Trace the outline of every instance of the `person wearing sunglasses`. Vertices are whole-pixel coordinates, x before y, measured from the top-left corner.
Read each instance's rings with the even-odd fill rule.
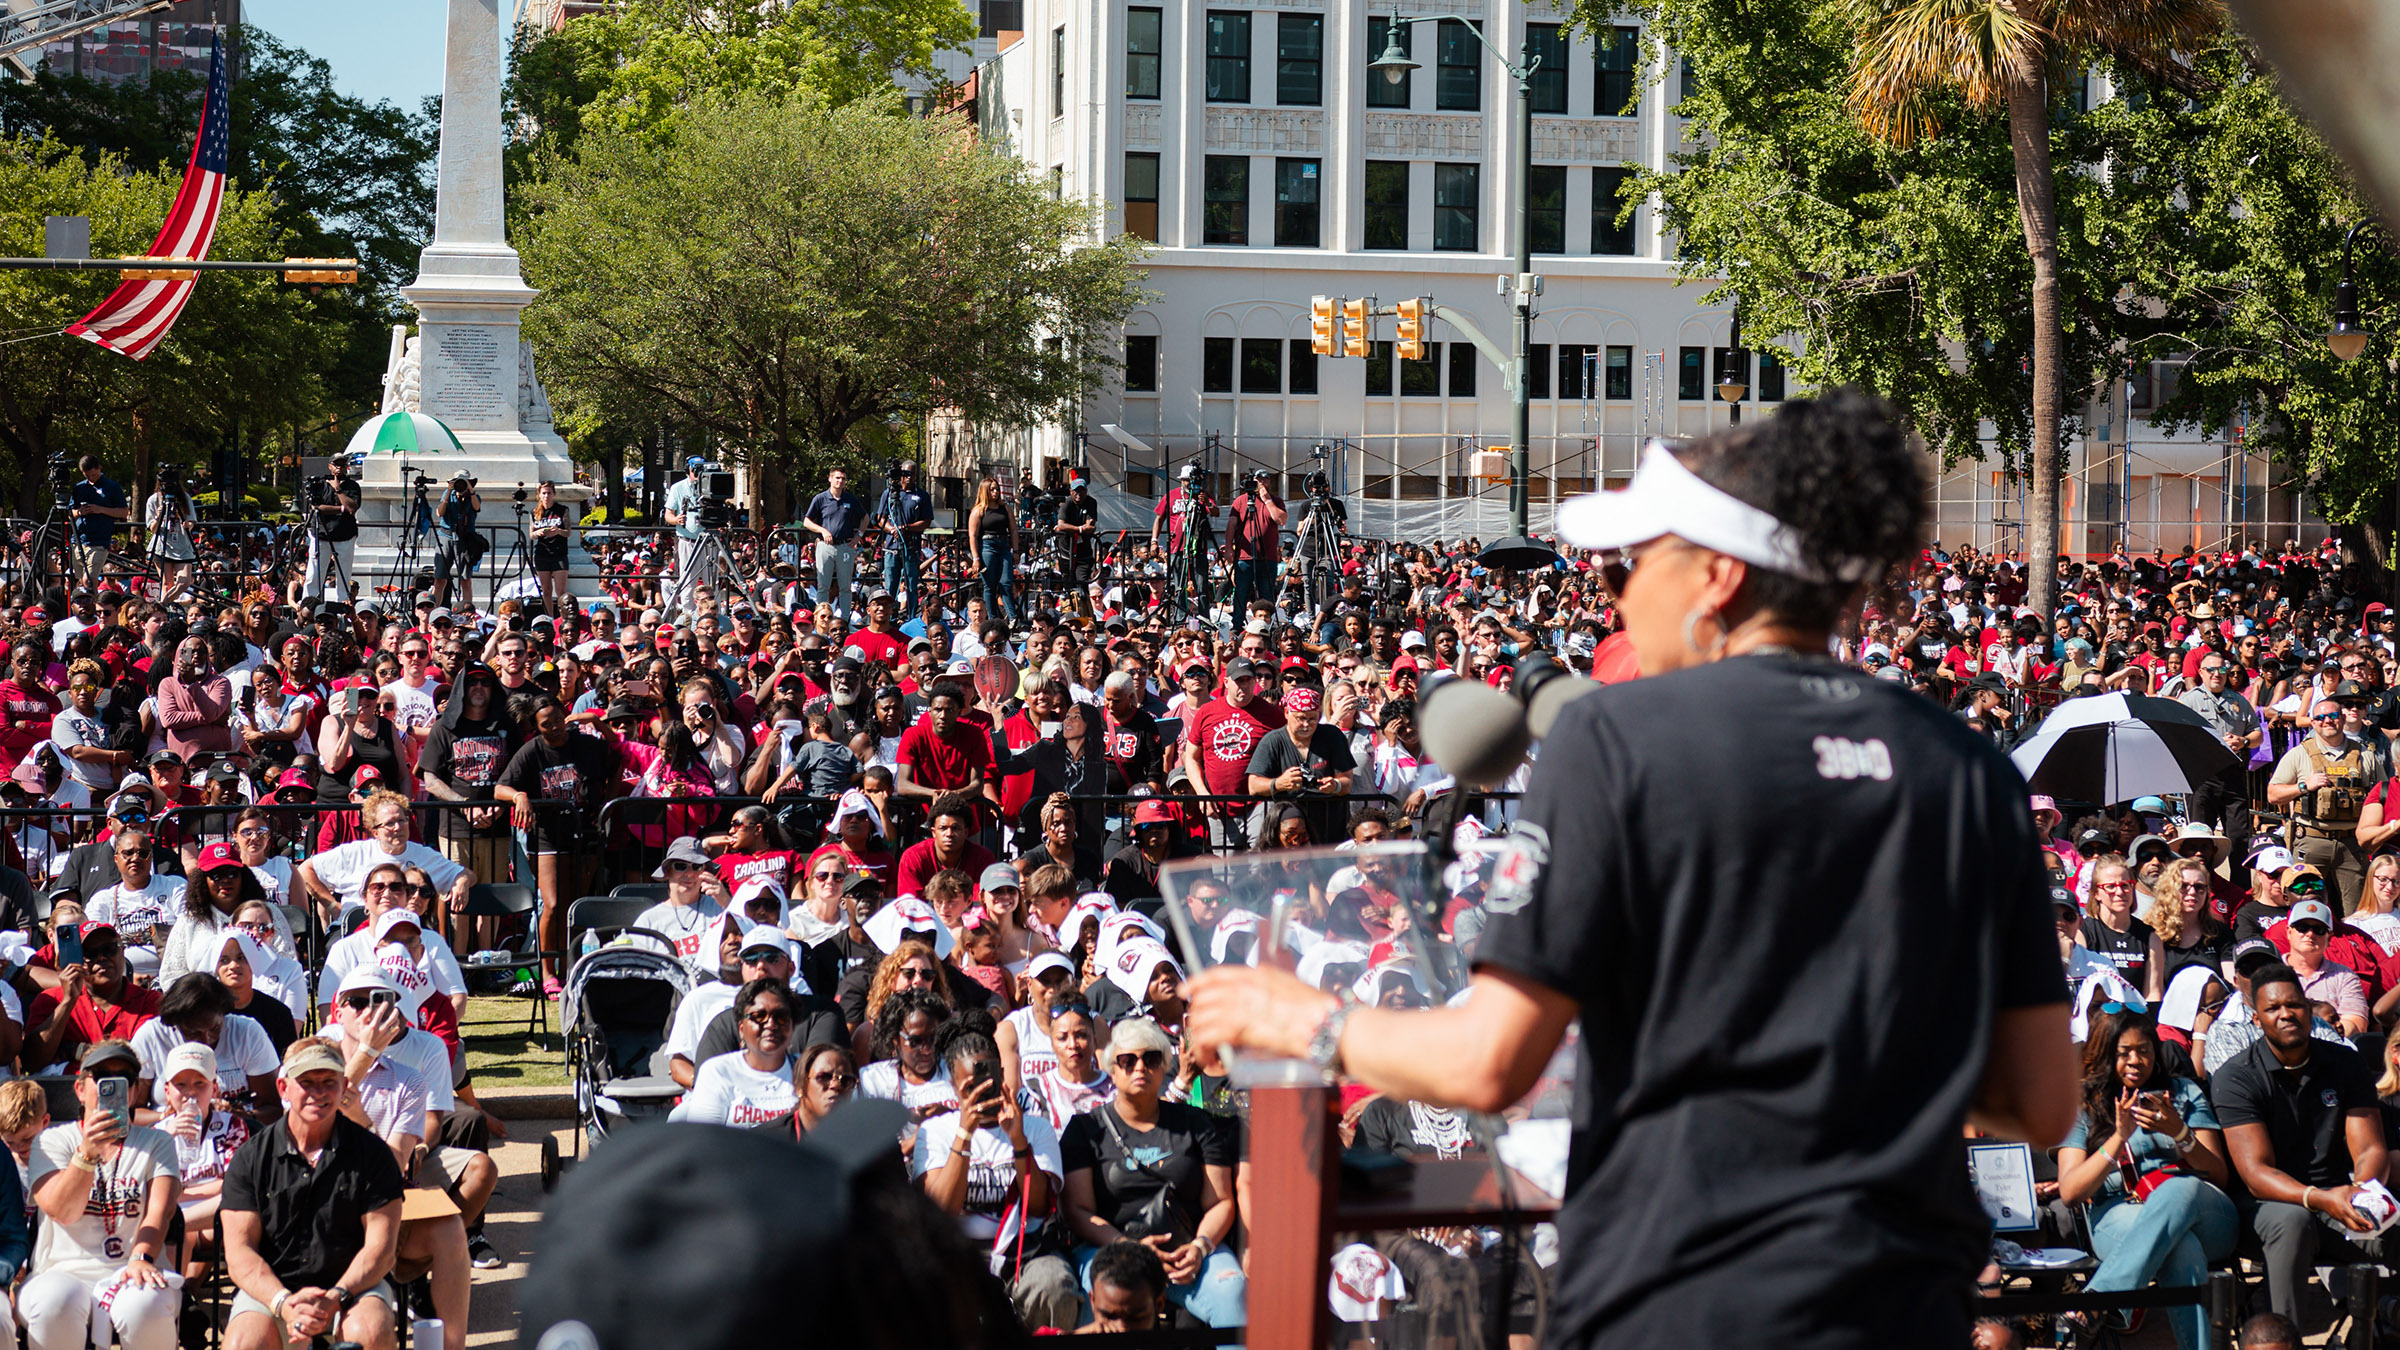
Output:
[[[16,1304],[32,1346],[63,1347],[108,1342],[110,1330],[130,1350],[174,1345],[180,1296],[163,1277],[176,1268],[175,1254],[165,1249],[167,1226],[181,1191],[177,1146],[172,1136],[146,1125],[129,1125],[114,1112],[99,1109],[99,1082],[113,1078],[129,1085],[139,1065],[132,1048],[117,1040],[94,1045],[84,1056],[72,1089],[82,1108],[81,1123],[56,1125],[36,1140],[30,1173],[32,1203],[40,1212],[43,1230]],[[115,1287],[105,1303],[96,1296],[107,1284]]]
[[[1138,1241],[1156,1252],[1168,1270],[1170,1302],[1215,1328],[1245,1323],[1246,1284],[1237,1260],[1220,1245],[1234,1222],[1233,1171],[1239,1149],[1225,1124],[1199,1108],[1161,1098],[1172,1071],[1173,1045],[1166,1032],[1145,1017],[1117,1022],[1101,1057],[1116,1090],[1112,1099],[1071,1120],[1060,1145],[1065,1171],[1064,1207],[1076,1244],[1078,1272],[1088,1290],[1090,1263],[1101,1248],[1120,1240]]]
[[[185,880],[154,872],[155,846],[153,835],[145,829],[126,829],[112,835],[111,845],[120,880],[87,898],[87,914],[92,921],[109,924],[126,938],[125,957],[135,974],[154,981],[160,973],[160,950],[184,906]]]
[[[2311,733],[2284,753],[2267,784],[2268,805],[2288,809],[2296,816],[2294,853],[2330,879],[2340,895],[2339,912],[2355,909],[2365,882],[2366,856],[2356,837],[2362,808],[2373,785],[2390,774],[2384,756],[2352,739],[2344,729],[2345,706],[2331,697],[2314,700],[2310,706]]]
[[[941,1072],[936,1048],[940,1031],[955,1015],[931,982],[939,977],[929,972],[925,978],[895,986],[871,1021],[867,1060],[860,1069],[859,1094],[896,1101],[908,1109],[912,1120],[920,1121],[958,1108],[958,1095],[950,1078]],[[902,944],[904,952],[914,949],[930,959],[930,952],[919,943]]]
[[[268,899],[266,889],[232,843],[221,841],[201,849],[189,868],[171,933],[161,949],[157,983],[168,986],[190,970],[209,970],[224,933],[232,928],[236,913],[246,901]],[[278,911],[273,946],[278,952],[295,953],[296,946]],[[236,834],[242,829],[268,830],[264,815],[247,811],[237,823]]]
[[[739,1053],[719,1055],[700,1064],[690,1092],[671,1114],[671,1119],[743,1126],[757,1125],[793,1109],[797,1097],[792,1070],[796,1000],[791,989],[780,980],[761,976],[743,984],[729,1010],[739,1038]]]
[[[959,1101],[958,1109],[929,1118],[920,1129],[910,1156],[911,1172],[938,1206],[956,1219],[969,1242],[979,1246],[1000,1240],[1012,1206],[1022,1205],[1022,1227],[998,1247],[1014,1307],[1026,1327],[1071,1331],[1080,1319],[1079,1289],[1062,1240],[1055,1240],[1057,1196],[1063,1173],[1059,1141],[1046,1116],[1028,1115],[1001,1079],[998,1052],[990,1037],[961,1023],[945,1029],[937,1052]]]
[[[697,976],[707,975],[714,965],[714,953],[704,951],[707,930],[726,911],[728,900],[725,885],[698,838],[687,835],[674,839],[652,877],[667,882],[667,897],[635,918],[633,927],[651,930],[672,941],[671,953]],[[649,938],[636,939],[654,946]]]

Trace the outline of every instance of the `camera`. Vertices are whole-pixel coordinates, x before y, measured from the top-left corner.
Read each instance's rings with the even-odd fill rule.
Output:
[[[528,494],[523,481],[518,481],[512,494],[512,502],[521,507],[527,500]]]
[[[80,480],[80,473],[74,461],[64,452],[54,452],[47,461],[49,477],[55,494],[62,499],[71,496],[75,483]]]
[[[703,485],[704,491],[696,509],[703,530],[716,531],[727,529],[731,524],[733,511],[734,475],[729,471],[711,470],[705,474]]]

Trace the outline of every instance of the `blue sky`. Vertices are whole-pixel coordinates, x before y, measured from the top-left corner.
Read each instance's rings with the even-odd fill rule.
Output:
[[[447,0],[244,0],[244,21],[266,29],[285,41],[327,61],[341,90],[371,101],[389,100],[412,110],[424,96],[440,93]],[[513,0],[500,0],[503,24],[512,20],[516,6]]]

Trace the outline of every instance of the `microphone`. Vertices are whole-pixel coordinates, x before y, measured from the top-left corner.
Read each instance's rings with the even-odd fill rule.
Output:
[[[1596,681],[1574,674],[1546,656],[1530,655],[1517,662],[1510,692],[1502,692],[1478,681],[1457,677],[1440,680],[1423,693],[1417,721],[1424,750],[1465,787],[1488,789],[1505,780],[1523,761],[1532,743],[1548,735],[1565,706],[1601,687]]]

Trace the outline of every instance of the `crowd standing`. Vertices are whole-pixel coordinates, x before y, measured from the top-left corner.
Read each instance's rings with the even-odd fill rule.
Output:
[[[668,495],[670,536],[586,535],[602,593],[569,594],[556,492],[538,494],[539,574],[475,609],[469,556],[413,589],[341,592],[312,565],[282,576],[188,568],[166,581],[109,573],[106,525],[75,579],[0,628],[0,930],[0,1047],[18,1081],[0,1089],[23,1205],[0,1198],[0,1255],[34,1345],[79,1343],[100,1308],[129,1343],[172,1340],[182,1278],[222,1261],[241,1289],[240,1337],[336,1327],[372,1344],[414,1298],[463,1344],[473,1268],[498,1263],[479,1227],[502,1127],[477,1108],[459,1033],[470,954],[511,936],[469,906],[478,882],[520,882],[539,891],[527,995],[563,994],[573,899],[648,880],[665,893],[637,925],[670,943],[695,983],[666,1034],[680,1117],[804,1135],[854,1092],[904,1104],[911,1172],[1000,1270],[1027,1325],[1064,1329],[1243,1320],[1244,1102],[1183,1042],[1183,978],[1244,945],[1238,914],[1204,887],[1192,898],[1213,950],[1188,953],[1160,914],[1159,869],[1176,859],[1406,840],[1454,783],[1420,748],[1418,700],[1443,679],[1507,685],[1528,658],[1611,679],[1627,676],[1607,569],[1579,551],[1530,571],[1483,566],[1476,545],[1350,542],[1327,559],[1280,537],[1302,513],[1257,484],[1228,506],[1207,595],[1174,596],[1159,542],[1104,538],[1080,478],[1037,511],[984,483],[958,555],[904,465],[870,503],[835,471],[793,535],[730,534],[732,567],[699,577],[700,465]],[[1828,655],[1940,700],[2005,749],[2063,700],[2118,689],[2182,701],[2239,760],[2176,801],[2028,802],[2053,865],[2061,958],[2086,1040],[2087,1106],[2044,1197],[2089,1205],[2102,1289],[2181,1281],[2253,1232],[2269,1257],[2274,1312],[2291,1316],[2305,1269],[2363,1231],[2351,1185],[2382,1176],[2400,1093],[2385,1034],[2400,1009],[2400,827],[2386,800],[2400,721],[2400,622],[2331,548],[2069,560],[2053,616],[2031,611],[2013,559],[1933,548],[1876,595]],[[1310,895],[1342,947],[1308,973],[1374,1002],[1425,996],[1395,940],[1413,921],[1370,863]],[[1351,1248],[1336,1304],[1357,1321],[1405,1316],[1412,1283],[1491,1266],[1488,1235],[1441,1229]],[[1344,1133],[1404,1153],[1481,1156],[1460,1115],[1353,1091]],[[1482,910],[1468,887],[1426,939],[1473,948]],[[71,1079],[82,1120],[52,1125],[38,1078]],[[277,1178],[296,1149],[343,1160],[334,1179]],[[1529,1332],[1537,1264],[1508,1295]],[[441,1197],[404,1221],[404,1190]],[[1505,791],[1477,818],[1505,829]]]

